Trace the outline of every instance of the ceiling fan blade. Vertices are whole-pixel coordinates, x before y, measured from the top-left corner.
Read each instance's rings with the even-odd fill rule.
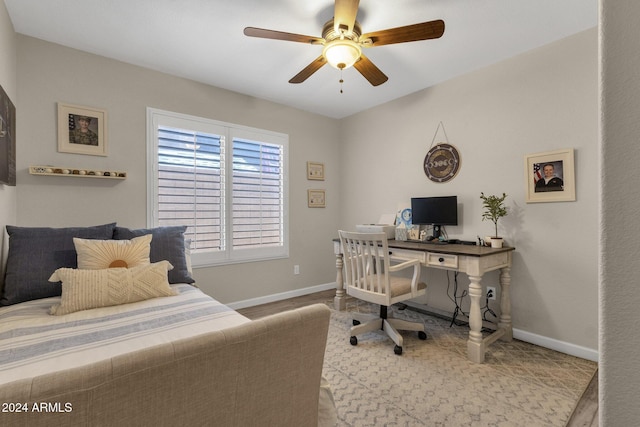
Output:
[[[324,42],[324,39],[312,36],[303,35],[272,30],[250,27],[246,27],[243,33],[247,36],[288,41],[298,42],[310,44],[320,44]]]
[[[321,55],[317,58],[306,67],[302,70],[299,73],[289,80],[289,83],[295,84],[304,82],[304,81],[319,69],[328,61]]]
[[[343,30],[349,33],[353,32],[353,28],[355,23],[359,4],[359,0],[335,0],[334,13],[334,28],[337,33],[341,32],[338,30]]]
[[[377,46],[415,41],[440,38],[444,34],[445,24],[443,20],[435,20],[427,22],[389,29],[365,34],[360,37],[361,40],[371,39],[371,44],[364,43],[363,46]]]
[[[361,55],[359,60],[353,65],[373,86],[377,86],[385,83],[389,78],[369,60],[365,55]]]

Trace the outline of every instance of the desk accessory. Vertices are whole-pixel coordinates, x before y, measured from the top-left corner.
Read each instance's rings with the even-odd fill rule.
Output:
[[[503,238],[498,236],[498,220],[502,217],[506,216],[508,212],[504,204],[504,201],[507,196],[505,192],[500,196],[493,195],[485,196],[482,191],[480,197],[483,201],[483,207],[482,220],[489,220],[493,222],[495,227],[495,234],[491,238],[491,246],[495,248],[502,248]]]

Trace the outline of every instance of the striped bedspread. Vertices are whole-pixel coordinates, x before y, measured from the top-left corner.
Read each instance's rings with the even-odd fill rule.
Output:
[[[245,323],[248,319],[190,285],[180,284],[171,286],[179,292],[176,296],[157,298],[130,304],[88,310],[61,316],[49,315],[49,308],[60,301],[58,297],[37,300],[0,308],[0,384],[79,366],[172,341],[226,328]]]

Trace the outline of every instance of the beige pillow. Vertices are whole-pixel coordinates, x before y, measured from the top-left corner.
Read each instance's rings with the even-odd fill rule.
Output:
[[[61,303],[51,307],[51,314],[61,315],[83,310],[135,302],[157,297],[177,295],[175,291],[169,285],[167,272],[174,267],[167,261],[161,261],[156,263],[128,268],[115,268],[96,270],[86,270],[67,268],[58,268],[48,280],[52,282],[62,281],[62,288]]]
[[[149,234],[127,240],[101,240],[74,238],[73,239],[77,254],[77,263],[79,269],[101,269],[122,267],[127,268],[150,263],[150,243],[153,235]]]

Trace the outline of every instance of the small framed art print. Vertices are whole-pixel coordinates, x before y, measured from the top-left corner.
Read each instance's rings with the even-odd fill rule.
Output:
[[[324,164],[316,162],[307,162],[307,180],[325,180],[324,171]]]
[[[308,189],[308,207],[313,208],[325,208],[325,199],[326,195],[324,189]]]

